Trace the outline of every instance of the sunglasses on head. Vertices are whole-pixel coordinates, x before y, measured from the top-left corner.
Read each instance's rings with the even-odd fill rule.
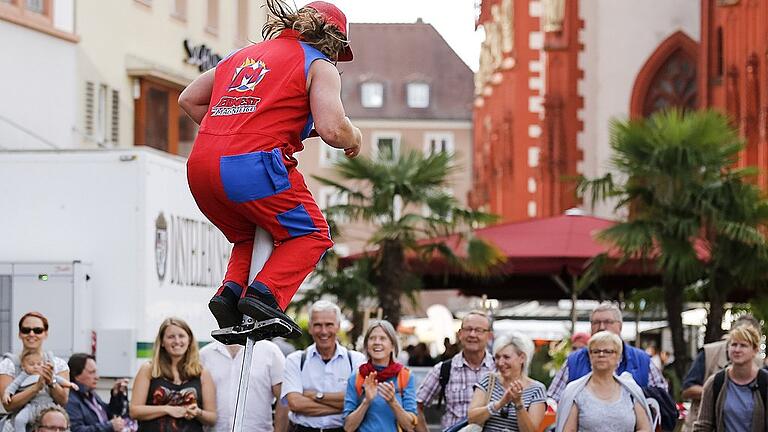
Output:
[[[33,333],[37,335],[39,335],[45,332],[45,329],[42,327],[21,327],[20,329],[20,333],[25,335],[28,334]]]

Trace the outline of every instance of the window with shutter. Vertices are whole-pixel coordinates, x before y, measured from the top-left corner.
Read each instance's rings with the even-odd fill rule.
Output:
[[[85,134],[91,138],[94,134],[94,115],[95,93],[95,87],[94,83],[90,81],[86,81],[85,85],[84,124]]]
[[[112,90],[111,101],[111,110],[110,133],[110,140],[114,146],[117,146],[119,142],[119,100],[119,90]]]

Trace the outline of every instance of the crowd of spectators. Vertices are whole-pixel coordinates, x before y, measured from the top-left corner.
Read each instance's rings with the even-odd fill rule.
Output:
[[[338,305],[321,299],[309,308],[309,332],[314,342],[305,349],[285,355],[275,343],[266,340],[257,342],[250,375],[244,424],[248,430],[288,432],[317,432],[368,431],[373,432],[428,431],[423,409],[435,404],[442,411],[441,428],[446,431],[541,431],[546,412],[555,410],[554,431],[599,431],[622,432],[672,430],[664,422],[667,384],[651,355],[621,340],[622,312],[612,303],[602,303],[590,315],[592,333],[572,336],[575,347],[548,387],[527,375],[535,348],[531,340],[519,332],[493,333],[492,319],[483,311],[473,311],[463,316],[456,346],[445,340],[447,355],[435,360],[423,343],[411,347],[406,365],[402,364],[398,336],[391,323],[381,319],[368,322],[360,353],[344,347],[337,336],[343,319]],[[77,352],[66,361],[43,349],[50,328],[46,316],[32,311],[21,317],[18,326],[22,349],[18,354],[6,353],[0,364],[0,393],[5,414],[0,421],[0,431],[83,432],[192,432],[233,430],[234,404],[240,380],[243,348],[212,342],[200,350],[189,325],[179,318],[167,318],[158,329],[151,360],[142,365],[134,378],[129,402],[129,379],[116,379],[106,402],[97,392],[99,377],[95,356]],[[740,318],[723,341],[705,346],[697,358],[683,384],[683,395],[696,403],[685,429],[696,431],[763,431],[766,427],[764,402],[768,391],[768,374],[758,361],[761,339],[758,322],[749,316]],[[431,367],[418,386],[408,366]]]

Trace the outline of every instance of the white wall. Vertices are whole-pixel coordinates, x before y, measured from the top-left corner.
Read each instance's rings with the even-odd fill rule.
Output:
[[[581,0],[579,14],[586,24],[579,38],[586,47],[579,57],[579,66],[584,72],[584,78],[578,87],[584,99],[584,108],[580,115],[584,122],[584,131],[578,135],[578,144],[583,150],[582,173],[589,178],[606,174],[610,157],[609,122],[612,118],[627,118],[633,85],[637,75],[646,61],[663,40],[680,29],[697,42],[700,34],[700,0]],[[595,214],[604,217],[613,217],[612,206],[602,205],[595,209]]]
[[[187,187],[184,159],[145,148],[121,151],[107,150],[52,152],[0,152],[0,208],[5,209],[0,226],[0,262],[70,262],[76,259],[91,264],[90,275],[93,288],[93,325],[95,329],[132,329],[140,342],[152,342],[161,320],[172,314],[186,319],[199,340],[210,340],[209,332],[216,325],[205,305],[220,283],[223,273],[215,275],[215,285],[198,286],[171,284],[168,274],[162,283],[157,276],[155,264],[155,220],[161,211],[168,219],[171,215],[208,223],[197,207]],[[210,243],[198,249],[206,253],[212,249],[211,243],[217,242],[223,268],[228,258],[229,244],[215,228],[210,227],[213,233],[208,239]],[[186,250],[195,246],[187,235]]]
[[[67,148],[74,146],[73,128],[76,121],[76,90],[77,76],[76,47],[74,43],[14,24],[0,20],[0,41],[14,41],[10,43],[3,43],[3,53],[0,57],[0,68],[2,75],[0,82],[0,93],[3,102],[0,106],[0,150],[16,149]]]

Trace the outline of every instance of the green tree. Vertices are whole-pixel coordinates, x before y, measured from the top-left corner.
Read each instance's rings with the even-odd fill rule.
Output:
[[[401,297],[406,293],[414,298],[419,286],[418,280],[409,269],[408,257],[412,256],[427,259],[440,255],[450,265],[472,272],[481,274],[504,259],[498,248],[470,236],[470,228],[494,221],[495,217],[485,213],[463,208],[447,189],[450,177],[457,173],[453,155],[441,152],[426,156],[420,152],[412,151],[395,158],[381,157],[377,159],[362,157],[341,160],[334,168],[341,181],[315,176],[322,184],[335,187],[346,199],[347,203],[325,209],[331,219],[353,222],[363,222],[373,227],[373,233],[368,240],[371,260],[370,281],[376,289],[376,296],[385,317],[395,325],[401,320]],[[444,240],[453,233],[466,237],[466,257],[460,258]]]
[[[760,278],[765,257],[765,240],[757,228],[767,216],[765,203],[756,187],[744,180],[755,171],[734,168],[742,142],[725,117],[713,111],[689,112],[671,110],[656,113],[645,119],[611,122],[612,168],[621,180],[616,181],[611,173],[597,179],[584,179],[579,187],[580,193],[590,195],[592,205],[601,200],[616,202],[615,209],[629,214],[629,219],[601,232],[600,238],[614,244],[625,258],[645,258],[654,261],[661,276],[664,300],[676,358],[676,372],[682,377],[689,359],[683,336],[681,315],[684,299],[684,287],[701,280],[708,285],[711,298],[709,325],[719,327],[725,295],[733,286],[744,286]]]

